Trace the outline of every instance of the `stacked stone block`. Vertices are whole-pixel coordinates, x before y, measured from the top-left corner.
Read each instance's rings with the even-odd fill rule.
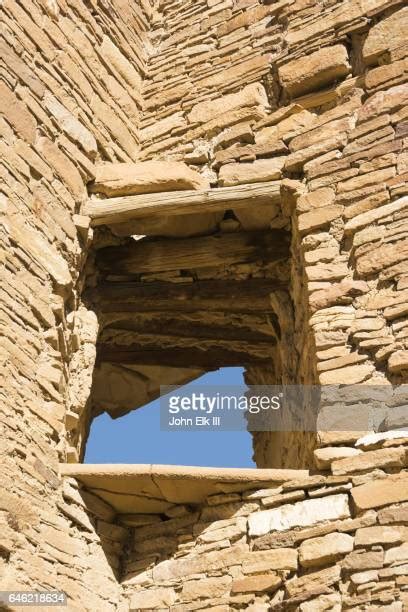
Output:
[[[81,459],[89,423],[87,408],[96,353],[98,318],[81,303],[85,262],[94,235],[82,210],[99,164],[159,159],[185,161],[213,187],[281,180],[282,206],[234,212],[235,229],[284,229],[292,233],[291,302],[273,303],[286,325],[276,365],[270,372],[248,367],[247,381],[296,383],[391,385],[405,382],[408,369],[407,312],[407,77],[406,8],[402,1],[367,0],[320,3],[295,0],[261,4],[251,0],[194,2],[84,3],[74,0],[2,1],[1,6],[0,118],[1,150],[0,204],[2,245],[1,434],[1,523],[0,559],[2,588],[63,589],[68,593],[71,609],[109,610],[130,608],[221,609],[369,609],[403,610],[406,605],[406,441],[402,433],[375,434],[361,440],[361,432],[321,432],[316,436],[256,434],[255,457],[260,466],[280,463],[292,467],[314,462],[320,473],[301,482],[280,484],[277,488],[210,500],[206,508],[173,510],[179,516],[136,529],[119,521],[108,507],[59,477],[58,462]],[[109,232],[96,237],[106,245],[116,242]],[[249,266],[238,271],[247,278],[255,272]],[[397,425],[407,426],[402,409]],[[124,589],[116,582],[124,576]]]

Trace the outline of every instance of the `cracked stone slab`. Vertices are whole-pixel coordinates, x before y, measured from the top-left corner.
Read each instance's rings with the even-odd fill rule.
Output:
[[[86,489],[110,504],[119,513],[129,513],[136,514],[165,512],[172,504],[201,504],[208,496],[229,490],[232,484],[237,492],[274,483],[280,483],[309,476],[308,470],[265,469],[247,469],[154,465],[147,464],[127,465],[120,464],[110,465],[75,464],[60,464],[60,472],[62,476],[74,477],[84,485]]]

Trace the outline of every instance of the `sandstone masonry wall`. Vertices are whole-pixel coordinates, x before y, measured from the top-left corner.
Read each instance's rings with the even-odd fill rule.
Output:
[[[199,171],[213,187],[282,180],[282,207],[232,212],[240,229],[283,229],[292,235],[291,300],[279,299],[273,305],[283,325],[284,336],[270,369],[247,368],[249,382],[389,385],[405,382],[408,369],[407,312],[407,83],[406,9],[401,1],[366,0],[318,3],[301,0],[262,5],[251,1],[131,3],[116,0],[86,3],[73,0],[3,1],[1,7],[0,151],[1,155],[0,205],[2,245],[1,432],[0,519],[5,536],[1,544],[2,588],[63,589],[69,593],[71,610],[117,610],[121,599],[122,553],[131,542],[129,533],[107,507],[79,492],[74,481],[60,482],[58,462],[79,460],[87,433],[86,410],[95,360],[98,325],[97,315],[80,304],[84,264],[93,237],[88,218],[80,214],[95,176],[95,163],[157,158],[183,160]],[[257,465],[311,466],[312,455],[319,470],[331,467],[332,473],[278,491],[254,494],[255,501],[233,497],[228,508],[213,499],[198,518],[190,515],[180,540],[155,526],[137,533],[126,566],[125,593],[133,597],[132,609],[179,606],[183,609],[246,607],[293,606],[300,610],[363,608],[403,610],[406,575],[406,507],[407,496],[405,447],[393,440],[398,434],[365,443],[364,454],[354,452],[361,432],[321,432],[317,444],[314,436],[256,434],[254,442]],[[323,505],[339,516],[313,514],[307,534],[293,530],[299,522],[273,523],[258,510],[277,505],[287,516],[298,516],[299,504],[321,499],[330,492],[338,502]],[[261,549],[270,568],[276,556],[276,569],[250,565]],[[142,573],[138,562],[153,550],[153,566]],[[186,581],[186,589],[177,582],[192,568],[197,578]],[[206,602],[201,586],[221,595]],[[158,546],[174,557],[166,561],[155,554]],[[403,414],[397,412],[398,427],[406,425]],[[329,556],[318,557],[326,545]],[[341,569],[333,564],[340,555]]]
[[[160,106],[157,95],[152,100],[156,107],[151,111],[157,123],[144,114],[144,156],[156,154],[192,163],[216,186],[227,186],[282,178],[282,209],[275,219],[270,209],[234,211],[242,227],[284,227],[292,230],[292,293],[295,328],[292,332],[296,349],[281,360],[287,371],[277,372],[276,363],[273,376],[283,382],[338,384],[343,382],[383,385],[405,381],[407,368],[406,323],[406,263],[405,234],[407,198],[406,139],[406,42],[404,33],[408,10],[399,2],[344,2],[331,3],[281,2],[261,6],[256,3],[210,3],[204,13],[182,4],[188,29],[171,20],[173,4],[161,3],[160,10],[168,19],[156,22],[154,31],[160,53],[160,75],[166,75],[175,98]],[[270,435],[256,434],[255,453],[259,466],[271,465],[279,455],[283,465],[294,466],[308,460],[315,441],[299,436],[283,436],[278,453]],[[260,39],[270,68],[267,80],[262,71],[239,70],[253,54]],[[250,382],[269,380],[263,373],[250,370],[247,375]],[[210,78],[203,77],[213,56],[218,58]],[[228,56],[222,50],[231,42]],[[154,90],[146,86],[146,98]],[[152,71],[158,55],[151,60]],[[196,53],[191,61],[188,51]]]
[[[0,354],[1,369],[0,411],[1,441],[1,485],[0,508],[2,540],[0,549],[1,589],[62,589],[71,595],[71,609],[111,610],[118,599],[118,584],[87,514],[70,511],[69,501],[73,494],[63,486],[58,476],[58,462],[78,458],[70,433],[78,424],[78,413],[85,408],[91,384],[97,329],[96,317],[80,305],[81,275],[91,235],[88,221],[79,214],[87,196],[86,184],[94,178],[94,163],[98,160],[134,161],[139,151],[138,126],[141,107],[141,87],[146,61],[145,38],[153,8],[148,1],[131,4],[114,0],[99,5],[72,0],[4,1],[0,8],[0,133],[1,292],[2,296]]]
[[[209,138],[212,128],[222,125],[226,127],[255,118],[262,112],[261,108],[243,109],[239,107],[268,103],[262,87],[256,87],[255,83],[264,83],[268,89],[274,87],[270,71],[271,52],[277,52],[282,46],[282,24],[277,21],[275,16],[289,3],[285,0],[271,5],[261,5],[255,0],[210,2],[201,1],[165,1],[160,3],[151,34],[151,51],[147,78],[144,84],[145,109],[140,136],[143,143],[143,155],[148,158],[159,155],[179,156],[193,151],[192,141]],[[219,96],[241,91],[243,85],[254,84],[246,104],[220,106]],[[220,115],[219,119],[211,124],[204,123]],[[205,110],[200,112],[206,101]]]
[[[250,368],[246,376],[250,382],[342,383],[387,384],[403,380],[407,369],[404,307],[391,308],[404,302],[406,264],[404,242],[406,179],[406,44],[404,33],[407,12],[400,2],[348,2],[324,3],[290,2],[267,3],[227,1],[196,5],[162,2],[152,33],[154,51],[149,63],[149,78],[145,83],[146,112],[142,124],[143,156],[177,159],[194,165],[215,187],[282,179],[282,207],[278,213],[267,209],[233,211],[243,229],[281,227],[292,230],[292,293],[295,328],[287,331],[286,343],[291,336],[298,350],[288,350],[281,360],[285,371],[275,365],[269,376]],[[315,442],[313,436],[278,435],[271,444],[271,435],[256,434],[255,453],[259,466],[281,463],[293,467],[308,461]],[[162,97],[156,94],[164,79],[166,88]],[[380,247],[374,263],[371,254]],[[374,223],[376,230],[365,231]]]
[[[128,525],[146,523],[131,530],[130,543],[124,565],[123,585],[125,597],[130,598],[130,610],[169,609],[176,612],[207,609],[222,611],[245,609],[255,612],[268,611],[378,610],[403,611],[407,605],[407,510],[408,484],[406,471],[395,473],[406,464],[406,440],[383,436],[362,437],[353,448],[342,449],[324,462],[325,470],[315,475],[293,477],[260,490],[249,487],[242,493],[242,484],[220,484],[220,494],[211,496],[199,507],[174,506],[169,508],[167,519],[160,522],[156,516],[147,516],[127,515],[122,518]]]

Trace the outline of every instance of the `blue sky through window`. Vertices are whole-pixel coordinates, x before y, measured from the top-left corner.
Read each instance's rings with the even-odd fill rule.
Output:
[[[106,414],[101,415],[93,421],[86,449],[85,463],[145,463],[226,467],[255,467],[252,457],[252,437],[248,431],[160,431],[160,410],[159,399],[120,418],[113,420]],[[243,368],[223,368],[215,372],[211,372],[194,381],[190,384],[233,385],[243,385]]]

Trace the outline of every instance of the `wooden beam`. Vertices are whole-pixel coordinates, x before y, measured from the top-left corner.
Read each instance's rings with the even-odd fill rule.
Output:
[[[268,327],[265,317],[254,320],[254,316],[245,324],[238,325],[228,319],[222,324],[206,323],[204,320],[200,322],[182,317],[177,320],[177,315],[171,317],[161,314],[153,319],[146,317],[134,318],[134,314],[127,318],[106,323],[106,317],[104,317],[103,328],[98,339],[102,343],[109,343],[112,339],[115,343],[118,337],[124,337],[128,339],[131,335],[139,344],[153,344],[177,346],[181,339],[186,339],[189,343],[212,342],[220,343],[232,341],[237,341],[249,343],[265,343],[276,344],[276,338],[275,328],[272,324]],[[264,330],[257,328],[260,324],[264,325]]]
[[[138,312],[147,312],[184,313],[201,311],[206,312],[250,313],[271,313],[270,293],[288,288],[286,284],[272,279],[248,279],[246,280],[219,280],[199,281],[183,283],[159,282],[144,283],[136,282],[102,282],[94,289],[88,290],[84,297],[94,305],[96,309],[103,313]]]
[[[289,257],[289,234],[281,230],[270,230],[265,232],[221,233],[205,237],[133,241],[127,245],[119,247],[115,246],[102,249],[97,252],[96,261],[100,270],[107,274],[120,275],[161,272],[244,263],[259,261],[267,262],[283,260]]]
[[[100,200],[89,200],[84,208],[83,214],[90,217],[92,226],[97,226],[105,224],[116,224],[140,218],[153,218],[154,216],[202,213],[221,211],[259,205],[275,204],[280,201],[280,180],[271,182],[257,183],[199,191],[191,190],[127,196]]]
[[[136,344],[125,346],[106,344],[97,344],[97,362],[105,362],[123,364],[167,366],[176,367],[194,367],[206,369],[233,366],[243,366],[256,363],[272,363],[274,346],[272,342],[261,348],[260,343],[246,346],[245,342],[230,342],[228,348],[215,346],[208,350],[203,350],[197,347],[152,347]]]

